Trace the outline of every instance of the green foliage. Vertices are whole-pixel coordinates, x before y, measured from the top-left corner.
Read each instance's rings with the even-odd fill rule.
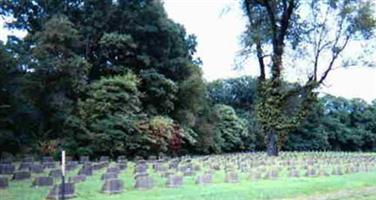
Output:
[[[203,116],[196,126],[196,130],[198,131],[199,135],[198,142],[197,146],[199,151],[206,153],[215,152],[215,153],[226,152],[231,152],[245,150],[249,150],[246,138],[248,137],[248,133],[246,121],[238,117],[233,108],[229,106],[221,104],[216,104],[212,108],[208,110],[206,116]]]
[[[158,73],[154,70],[143,70],[139,73],[142,79],[142,87],[144,92],[146,93],[143,99],[144,104],[148,112],[152,114],[168,114],[173,111],[175,107],[176,95],[178,90],[178,86],[172,80],[167,78],[162,74]]]

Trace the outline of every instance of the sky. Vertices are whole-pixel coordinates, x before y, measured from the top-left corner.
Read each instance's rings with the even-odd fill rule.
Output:
[[[240,40],[240,36],[244,30],[246,22],[239,5],[233,0],[164,0],[164,4],[169,17],[175,21],[184,25],[188,33],[196,34],[198,43],[197,50],[197,55],[203,62],[203,70],[205,79],[209,81],[217,79],[247,75],[258,76],[258,66],[256,62],[251,61],[241,70],[234,70],[236,56],[241,49]],[[337,68],[330,73],[325,83],[320,90],[324,94],[330,94],[347,98],[361,98],[369,102],[376,99],[376,68],[357,67],[353,68]]]
[[[203,62],[202,68],[204,77],[207,81],[224,78],[235,77],[243,75],[247,75],[258,76],[258,67],[256,62],[251,60],[241,69],[235,70],[235,59],[238,53],[241,49],[240,40],[240,36],[244,30],[246,22],[241,10],[237,2],[233,0],[164,0],[164,5],[168,15],[172,19],[177,22],[184,25],[188,33],[196,35],[198,44],[196,56],[200,57]],[[356,68],[338,68],[331,72],[320,90],[323,94],[330,94],[347,98],[361,98],[369,102],[376,99],[376,68],[354,67]],[[14,34],[21,37],[25,35],[23,32],[11,31],[4,28],[0,28],[0,40],[6,40],[6,36],[10,34]],[[0,18],[0,27],[4,25],[4,19]]]

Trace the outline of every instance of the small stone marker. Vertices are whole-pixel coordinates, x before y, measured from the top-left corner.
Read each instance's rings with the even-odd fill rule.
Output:
[[[202,175],[201,175],[197,177],[196,182],[196,184],[200,185],[204,185],[211,184],[212,182],[212,175],[207,173]]]
[[[34,187],[52,186],[53,186],[54,182],[53,178],[51,177],[46,176],[42,176],[40,177],[36,177],[33,182],[32,185]]]
[[[118,178],[118,174],[116,173],[106,173],[101,176],[101,180],[116,179]]]
[[[13,175],[12,179],[15,180],[23,180],[31,178],[31,173],[28,171],[17,171],[19,172],[15,172]]]
[[[37,164],[35,163],[31,165],[30,166],[30,171],[33,173],[43,173],[44,169],[42,165],[41,164]]]
[[[91,165],[85,165],[79,170],[78,175],[80,175],[91,176],[93,173],[93,169]]]
[[[4,177],[0,177],[0,189],[5,189],[9,187],[9,182],[8,178]]]
[[[110,161],[109,156],[101,156],[99,160],[99,162],[107,162],[108,163]]]
[[[60,178],[62,175],[62,171],[59,169],[54,169],[49,172],[49,176],[55,178]]]
[[[227,183],[238,183],[239,181],[239,177],[237,173],[235,172],[228,172],[227,174],[226,172],[225,181]]]
[[[120,168],[116,167],[110,167],[107,169],[107,173],[114,173],[119,174],[120,172]]]
[[[62,195],[63,187],[62,189],[63,185],[61,184],[57,185],[55,185],[49,193],[47,197],[47,199],[58,200],[62,199]],[[75,193],[74,184],[72,183],[65,183],[64,186],[64,195],[65,199],[75,198]]]
[[[86,180],[86,176],[84,175],[75,175],[77,176],[69,177],[69,180],[68,181],[72,183],[77,183],[82,182]]]
[[[9,175],[14,173],[15,171],[15,166],[11,164],[0,164],[0,174],[2,174]]]
[[[181,187],[183,184],[183,176],[173,175],[171,175],[167,178],[166,187],[173,188]]]
[[[30,166],[34,163],[30,162],[22,162],[19,166],[18,170],[23,171],[29,171],[30,170]]]
[[[147,176],[140,176],[136,178],[135,188],[140,189],[150,189],[154,187],[154,181],[151,177]]]
[[[102,191],[103,193],[114,194],[120,193],[124,191],[124,185],[122,180],[118,179],[109,179],[107,180],[106,180],[102,187]]]
[[[56,168],[56,166],[55,162],[44,162],[42,163],[43,167],[44,168],[51,169]]]
[[[79,163],[82,164],[89,163],[90,161],[89,157],[87,156],[81,156],[80,159]]]

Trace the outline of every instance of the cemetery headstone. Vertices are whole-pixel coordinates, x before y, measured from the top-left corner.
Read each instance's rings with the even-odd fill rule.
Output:
[[[17,173],[16,171],[13,175],[12,179],[15,180],[25,180],[31,178],[31,173],[28,171],[18,171]]]
[[[47,197],[47,199],[55,200],[59,200],[62,199],[63,193],[62,195],[62,191],[64,191],[64,196],[66,199],[70,199],[75,197],[75,191],[74,184],[72,183],[66,183],[63,185],[61,184],[55,185],[49,193]],[[64,189],[62,188],[64,185]]]
[[[54,182],[53,177],[46,176],[42,176],[40,177],[36,177],[33,182],[32,185],[34,187],[52,186],[53,186]]]
[[[101,176],[101,180],[115,179],[118,178],[118,174],[116,173],[105,173]]]
[[[200,185],[204,185],[211,184],[212,182],[212,175],[207,173],[206,172],[205,174],[198,176],[196,180],[196,184]]]
[[[15,171],[15,166],[12,164],[0,164],[0,174],[9,175],[14,173]]]
[[[124,185],[122,180],[118,179],[106,179],[102,187],[102,192],[110,194],[115,194],[120,193],[124,191]]]
[[[154,187],[154,181],[151,177],[147,176],[140,176],[136,178],[135,188],[138,189],[144,190],[145,189],[150,189]]]
[[[183,176],[173,175],[169,175],[171,176],[168,176],[166,184],[166,186],[170,188],[174,188],[181,187],[183,184]]]
[[[84,175],[75,175],[77,176],[69,177],[68,182],[76,183],[83,182],[86,180],[86,176]]]

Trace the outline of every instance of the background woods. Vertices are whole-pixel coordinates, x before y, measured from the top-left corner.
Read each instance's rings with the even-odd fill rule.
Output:
[[[195,154],[265,150],[269,144],[270,154],[278,154],[278,149],[296,151],[324,150],[347,151],[376,151],[376,101],[368,103],[359,99],[347,99],[331,96],[318,96],[316,90],[329,73],[348,41],[372,38],[375,25],[375,21],[367,7],[367,2],[358,6],[355,1],[329,1],[324,5],[311,4],[313,16],[321,9],[327,9],[338,15],[336,21],[344,28],[340,30],[330,30],[325,20],[317,24],[313,18],[306,27],[302,25],[298,1],[275,1],[272,7],[265,1],[244,1],[244,11],[250,22],[244,34],[244,55],[253,53],[257,56],[261,72],[258,78],[248,76],[207,82],[203,78],[199,59],[194,57],[196,50],[196,36],[187,34],[183,26],[169,19],[161,2],[156,0],[141,0],[135,1],[123,0],[15,1],[5,0],[0,2],[0,15],[15,18],[7,26],[11,28],[26,30],[28,35],[22,39],[11,36],[6,43],[0,43],[0,153],[54,155],[63,147],[71,155],[88,155],[95,157],[106,155],[146,156],[152,152],[172,155]],[[304,84],[292,84],[283,79],[283,56],[288,47],[298,52],[310,43],[315,43],[313,55],[312,71]],[[322,51],[328,51],[333,58],[323,71],[318,70],[318,62]],[[321,35],[331,31],[338,35],[332,40],[325,40]],[[266,64],[270,52],[273,58]],[[314,28],[322,32],[309,32]],[[268,18],[271,13],[276,17]]]

